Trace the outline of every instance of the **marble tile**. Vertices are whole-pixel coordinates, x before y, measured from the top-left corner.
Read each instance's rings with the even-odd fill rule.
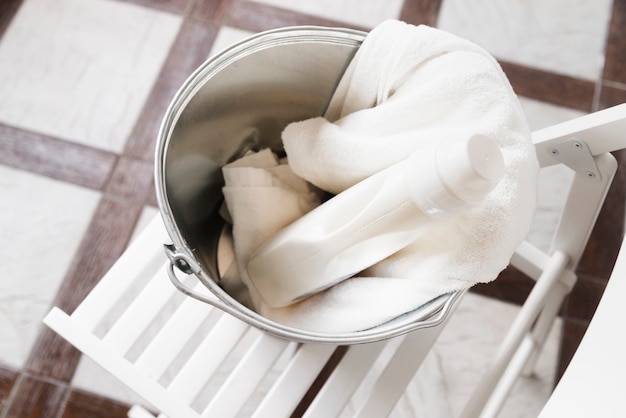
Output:
[[[23,365],[40,328],[40,321],[47,312],[89,223],[99,199],[99,193],[28,173],[0,166],[0,232],[0,240],[3,250],[0,254],[0,363],[19,368]]]
[[[181,26],[175,41],[171,46],[167,58],[162,66],[152,90],[147,99],[136,124],[133,128],[124,150],[124,154],[147,161],[154,161],[156,140],[162,120],[172,99],[185,80],[206,58],[218,28],[218,26],[201,21],[195,20],[196,14],[193,19],[186,19]]]
[[[114,152],[121,151],[180,26],[181,17],[122,2],[102,0],[60,0],[52,2],[44,0],[26,0],[0,42],[0,98],[0,121],[9,124]]]
[[[220,28],[215,40],[211,49],[210,56],[214,55],[236,43],[254,34],[253,32],[231,27],[225,26]]]
[[[600,0],[592,2],[576,1],[575,6],[567,0],[550,1],[534,0],[525,1],[483,0],[469,2],[462,0],[447,0],[442,3],[437,26],[440,28],[472,40],[500,59],[575,77],[592,80],[598,79],[602,73],[604,57],[604,50],[611,10],[611,0]]]
[[[313,1],[267,0],[256,0],[255,2],[290,10],[301,13],[349,23],[354,25],[366,27],[373,27],[384,20],[390,18],[398,18],[402,8],[403,0],[390,0],[382,2],[374,0],[347,0],[339,1],[331,0]]]
[[[482,375],[490,364],[502,339],[519,311],[519,307],[472,294],[467,294],[443,331],[440,337],[390,416],[397,418],[442,417],[455,417],[459,415]],[[558,348],[560,319],[558,320],[550,334],[536,367],[537,373],[530,378],[522,378],[517,382],[504,406],[501,417],[536,417],[551,393]]]
[[[541,129],[560,123],[580,117],[586,114],[586,112],[572,109],[522,97],[519,100],[526,117],[529,125],[532,131]]]

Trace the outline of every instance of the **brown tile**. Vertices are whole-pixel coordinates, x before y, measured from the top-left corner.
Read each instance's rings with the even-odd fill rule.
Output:
[[[23,2],[23,0],[4,0],[0,2],[0,38],[2,37],[6,30],[9,24],[17,12],[19,8]]]
[[[555,378],[555,385],[557,384],[569,364],[577,349],[586,331],[589,324],[584,321],[565,319],[562,323],[562,332],[561,343]]]
[[[186,10],[188,6],[193,0],[117,0],[128,3],[132,3],[138,5],[156,9],[168,12],[182,15]]]
[[[350,347],[344,346],[338,346],[335,350],[314,381],[309,389],[305,394],[300,402],[296,407],[290,417],[301,417],[306,411],[320,391],[324,384],[338,365],[347,352]]]
[[[69,383],[74,375],[80,359],[81,354],[77,349],[56,333],[47,327],[42,326],[35,343],[31,351],[24,369],[30,373],[41,376],[53,378],[61,382]]]
[[[153,161],[156,139],[160,125],[167,108],[173,97],[184,81],[199,65],[207,59],[217,31],[214,25],[186,20],[183,24],[151,92],[133,129],[125,148],[125,154],[148,161]]]
[[[592,82],[549,72],[512,63],[501,61],[499,62],[517,94],[523,96],[533,99],[588,112],[592,112],[593,101],[595,89],[595,84]]]
[[[626,149],[613,153],[618,161],[618,169],[601,210],[578,267],[578,272],[598,278],[608,279],[611,273],[624,236],[624,215],[626,211]]]
[[[524,303],[536,281],[531,279],[510,265],[508,268],[501,272],[497,279],[489,283],[477,284],[470,289],[471,292],[479,294],[503,301],[520,305]]]
[[[611,20],[609,26],[609,30],[605,52],[605,59],[603,75],[603,79],[617,82],[626,83],[626,0],[614,0]]]
[[[0,416],[3,409],[8,400],[13,386],[18,376],[18,372],[13,370],[0,367]]]
[[[17,380],[16,386],[13,391],[13,396],[7,406],[6,415],[2,418],[31,418],[54,417],[58,416],[61,411],[68,392],[67,386],[55,383],[51,381],[45,381],[33,376],[23,375],[22,378]]]
[[[143,207],[143,204],[125,200],[115,199],[105,196],[101,200],[78,251],[53,303],[70,314],[124,251]],[[69,382],[74,373],[79,357],[76,352],[62,339],[46,328],[42,328],[42,332],[37,339],[27,362],[26,368],[36,374]]]
[[[123,156],[119,159],[111,178],[105,190],[107,194],[132,200],[140,203],[144,202],[153,182],[153,166],[151,162],[136,159]]]
[[[591,321],[597,307],[606,287],[607,281],[581,276],[567,298],[564,311],[565,317],[575,319],[586,321]]]
[[[288,10],[272,7],[249,1],[234,0],[225,18],[223,23],[231,26],[254,32],[258,32],[287,26],[310,25],[333,27],[345,27],[363,30],[369,30],[366,28],[360,27],[344,22],[306,15]]]
[[[196,0],[189,15],[189,18],[193,19],[221,24],[222,21],[231,3],[231,0]]]
[[[599,104],[599,109],[604,109],[624,103],[626,103],[626,85],[608,85],[604,83],[601,88]]]
[[[127,413],[130,407],[129,405],[107,398],[103,397],[83,391],[77,390],[73,390],[70,394],[62,414],[60,418],[127,418]]]
[[[95,189],[101,189],[107,180],[117,159],[115,154],[24,130],[0,124],[0,163],[9,166],[60,180]]]
[[[156,207],[154,208],[158,207],[158,203],[155,188],[155,184],[153,181],[147,196],[145,204],[149,206]]]
[[[77,305],[106,272],[125,250],[142,209],[142,204],[130,202],[104,197],[99,204],[85,237],[55,301],[56,305],[69,312],[73,311]]]
[[[400,20],[416,25],[422,24],[427,25],[432,27],[436,27],[437,22],[442,0],[405,0],[400,15]]]

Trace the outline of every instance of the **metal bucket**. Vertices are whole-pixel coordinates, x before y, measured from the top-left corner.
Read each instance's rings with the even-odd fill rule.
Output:
[[[364,343],[387,339],[417,329],[441,325],[463,292],[446,294],[409,313],[368,330],[338,334],[325,334],[287,327],[263,317],[236,300],[219,286],[219,282],[225,272],[219,260],[229,256],[229,246],[225,243],[228,229],[219,213],[223,200],[222,190],[223,180],[221,169],[223,165],[238,158],[247,151],[269,147],[278,152],[282,151],[280,134],[287,123],[322,115],[342,74],[364,38],[366,33],[352,30],[315,27],[292,27],[260,33],[230,47],[206,61],[185,81],[167,110],[158,137],[155,162],[155,178],[158,203],[166,228],[173,243],[165,246],[170,262],[169,275],[175,286],[185,294],[210,304],[268,333],[295,341],[340,344]],[[195,275],[209,292],[194,290],[176,275],[174,267],[186,274]]]

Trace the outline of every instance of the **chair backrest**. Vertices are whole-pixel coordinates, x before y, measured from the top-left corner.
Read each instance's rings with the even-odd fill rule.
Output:
[[[309,416],[329,417],[343,414],[350,416],[384,416],[392,409],[440,332],[442,325],[383,342],[353,346],[346,350],[331,345],[313,344],[298,344],[271,336],[211,306],[180,294],[167,278],[165,256],[156,243],[165,242],[167,236],[158,216],[136,240],[70,316],[56,307],[44,319],[45,323],[141,396],[153,407],[171,417],[218,417],[239,416],[272,417],[289,416],[298,407]],[[333,367],[318,391],[311,396],[311,388],[333,354]],[[131,413],[139,416],[138,408]]]

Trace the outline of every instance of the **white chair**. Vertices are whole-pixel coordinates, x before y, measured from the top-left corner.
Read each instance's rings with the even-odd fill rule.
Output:
[[[307,393],[335,351],[332,345],[294,343],[268,335],[209,305],[179,294],[167,278],[165,257],[157,244],[168,239],[158,217],[140,236],[71,315],[54,307],[44,320],[46,324],[136,392],[166,417],[288,416],[300,405],[299,414],[316,417],[345,416],[386,416],[402,394],[443,327],[444,317],[434,322],[438,325],[380,342],[350,346],[322,380],[318,393]],[[608,152],[626,147],[626,140],[620,136],[626,129],[626,104],[536,132],[533,137],[541,167],[562,163],[577,171],[551,249],[547,254],[526,241],[522,243],[510,262],[537,282],[501,347],[491,369],[479,384],[463,413],[467,417],[496,415],[513,383],[525,368],[530,368],[556,316],[563,299],[575,282],[574,269],[580,258],[616,169],[615,159]],[[135,417],[152,416],[144,409],[136,405],[128,414]],[[186,284],[202,291],[202,285],[189,276]],[[313,399],[309,405],[300,401],[306,396]]]
[[[160,217],[156,217],[70,316],[55,307],[44,319],[45,323],[142,397],[153,407],[170,417],[220,417],[237,416],[276,417],[289,416],[301,402],[337,347],[329,344],[298,344],[269,335],[209,305],[179,293],[168,279],[166,270],[168,263],[158,243],[167,241],[167,236]],[[349,416],[385,417],[394,406],[442,329],[442,324],[387,341],[353,346],[348,349],[307,408],[306,416],[338,416],[342,411]],[[153,416],[137,404],[129,413],[132,418]],[[363,379],[372,369],[362,365],[375,365],[376,376]],[[199,291],[202,285],[198,282],[194,285]],[[355,397],[365,402],[351,401]]]

